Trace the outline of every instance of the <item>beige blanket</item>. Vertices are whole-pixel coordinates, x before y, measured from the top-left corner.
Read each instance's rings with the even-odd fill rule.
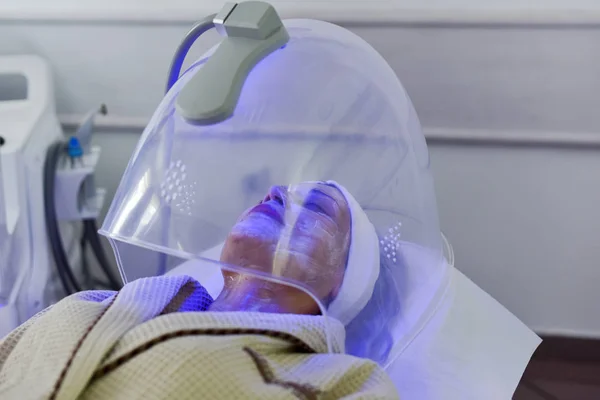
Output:
[[[239,312],[232,313],[196,312],[206,307],[208,298],[203,288],[193,279],[185,276],[172,276],[137,280],[127,285],[119,292],[100,291],[82,292],[69,297],[37,315],[0,341],[0,399],[157,399],[397,399],[394,386],[385,373],[373,362],[342,354],[344,330],[340,323],[323,317]],[[335,354],[327,354],[325,324],[330,331]]]

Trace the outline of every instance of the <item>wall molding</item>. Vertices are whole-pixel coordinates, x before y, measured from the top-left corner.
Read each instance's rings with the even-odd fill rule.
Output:
[[[524,146],[561,147],[590,148],[600,148],[600,132],[565,132],[543,131],[497,130],[483,129],[479,130],[469,129],[424,127],[423,132],[428,142],[456,144]],[[149,120],[145,118],[108,115],[96,117],[95,124],[98,132],[127,133],[141,134]],[[74,131],[84,119],[85,115],[67,115],[63,114],[58,117],[65,131]]]
[[[444,5],[423,3],[417,0],[317,0],[292,1],[288,0],[269,0],[284,18],[317,18],[343,24],[349,24],[440,25],[509,25],[546,26],[600,26],[600,4],[587,0],[550,0],[528,1],[525,6],[521,0],[506,0],[494,3],[463,0],[447,1]],[[4,0],[0,5],[0,21],[79,22],[112,22],[193,23],[203,16],[217,11],[225,0],[206,0],[199,2],[188,0],[173,0],[166,10],[162,1],[147,1],[142,4],[129,0],[110,0],[92,3],[73,0],[58,0],[50,2],[35,0]]]
[[[572,132],[520,130],[466,129],[444,128],[436,128],[424,127],[423,132],[428,142],[446,143],[453,144],[453,143],[466,145],[473,144],[503,145],[512,146],[526,146],[584,148],[600,148],[600,132],[596,133],[592,132]]]

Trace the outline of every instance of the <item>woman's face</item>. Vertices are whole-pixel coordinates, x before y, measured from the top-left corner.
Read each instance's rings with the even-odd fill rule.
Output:
[[[260,271],[304,284],[321,300],[326,301],[329,296],[336,296],[343,279],[350,239],[350,212],[344,196],[336,187],[323,183],[304,183],[288,187],[274,185],[257,205],[244,212],[228,236],[220,259],[226,263]],[[277,291],[283,291],[281,301],[295,303],[301,302],[304,294],[290,288],[285,289],[278,285],[273,285],[259,279],[232,273],[225,273],[225,285],[238,285],[249,282],[253,285],[260,285],[261,289],[254,292],[254,296],[277,297]]]

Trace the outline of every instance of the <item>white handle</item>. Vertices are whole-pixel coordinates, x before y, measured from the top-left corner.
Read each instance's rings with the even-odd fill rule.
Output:
[[[4,198],[4,193],[5,189],[3,184],[4,180],[2,164],[2,156],[0,153],[0,248],[2,245],[2,243],[5,239],[8,232],[6,225],[7,224],[6,217],[7,217],[6,206]],[[2,267],[0,264],[0,268]]]
[[[19,186],[24,183],[19,180],[19,162],[21,146],[15,144],[15,139],[23,141],[27,139],[22,132],[16,132],[14,126],[19,126],[19,123],[15,124],[15,118],[26,118],[22,115],[14,114],[18,110],[30,109],[34,114],[41,113],[50,106],[54,109],[52,79],[52,75],[48,65],[41,57],[26,55],[20,56],[0,56],[0,75],[17,74],[23,75],[27,81],[27,96],[25,100],[0,101],[0,135],[7,139],[7,145],[0,149],[0,190],[2,194],[0,201],[0,225],[6,225],[2,229],[6,229],[9,235],[13,233],[20,215]]]
[[[54,104],[50,96],[53,91],[52,84],[52,75],[50,69],[44,60],[36,56],[25,55],[23,56],[4,56],[0,57],[0,75],[9,74],[22,74],[27,80],[27,99],[26,101],[30,103],[32,107],[42,107],[48,104]],[[3,102],[0,101],[0,109]]]

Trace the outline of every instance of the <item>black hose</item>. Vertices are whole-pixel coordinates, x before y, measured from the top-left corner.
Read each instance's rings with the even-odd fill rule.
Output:
[[[51,251],[64,292],[69,295],[82,290],[73,273],[61,237],[56,215],[55,188],[56,172],[62,155],[66,153],[66,144],[61,141],[57,141],[48,148],[44,165],[44,186],[43,190],[46,228]],[[101,285],[118,291],[121,286],[119,281],[111,271],[109,262],[103,250],[98,234],[95,220],[90,219],[83,222],[83,232],[80,244],[81,248],[82,265],[84,269],[86,287]],[[100,267],[108,279],[108,283],[100,282],[91,278],[86,256],[86,243],[89,243]]]
[[[84,233],[87,241],[90,245],[100,267],[108,279],[109,285],[113,290],[119,290],[121,287],[120,280],[116,278],[111,269],[110,263],[107,258],[101,243],[98,233],[97,234],[98,229],[96,225],[96,221],[92,219],[84,220]]]
[[[90,290],[95,290],[104,289],[113,290],[113,287],[108,283],[93,277],[89,269],[89,266],[87,258],[87,245],[88,241],[84,229],[81,236],[80,240],[81,252],[81,258],[82,270],[84,278],[84,287]]]
[[[55,181],[57,168],[62,154],[65,150],[65,144],[59,141],[54,143],[48,148],[44,165],[43,190],[46,228],[51,250],[61,282],[66,295],[82,290],[76,281],[69,264],[68,258],[65,252],[61,237],[56,215],[55,192]]]
[[[92,288],[92,278],[87,258],[87,240],[84,231],[80,238],[80,248],[81,262],[83,278],[83,286],[87,288]]]

